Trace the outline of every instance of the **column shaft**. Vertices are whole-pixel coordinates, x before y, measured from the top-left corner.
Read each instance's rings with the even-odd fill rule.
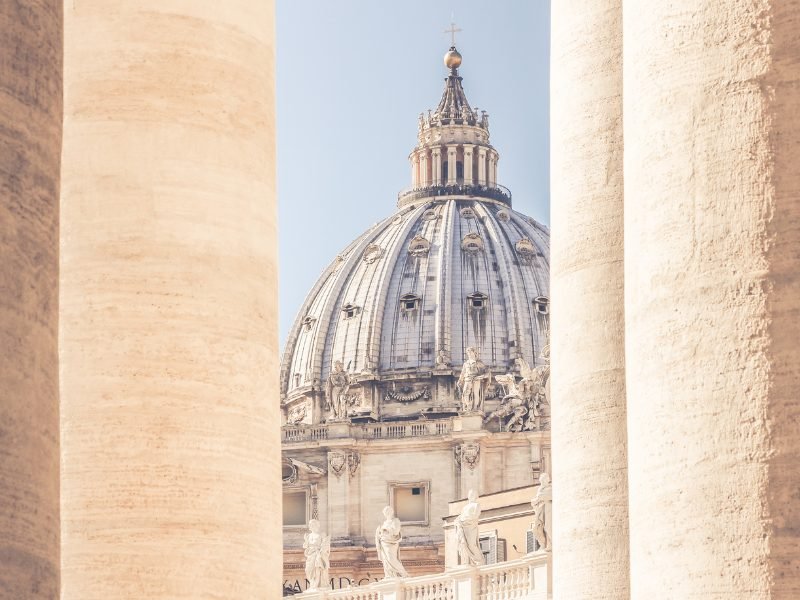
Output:
[[[274,109],[274,26],[272,2],[242,0],[177,2],[170,0],[140,0],[136,2],[65,2],[66,96],[63,165],[61,313],[63,600],[122,598],[265,598],[279,595],[282,550],[278,377]]]
[[[0,210],[0,594],[3,598],[50,599],[59,597],[59,423],[58,392],[58,276],[59,180],[62,132],[62,53],[63,1],[0,2]]]
[[[791,599],[800,597],[800,345],[800,170],[796,167],[800,154],[800,35],[800,2],[736,0],[653,2],[625,2],[625,172],[626,318],[630,475],[631,590],[635,598]]]
[[[561,600],[583,598],[623,600],[629,598],[623,260],[622,20],[621,0],[571,0],[552,4],[552,176],[552,404],[554,547],[554,598]]]
[[[471,185],[473,181],[473,157],[474,145],[464,145],[464,160],[463,164],[464,172],[464,181],[465,185]]]

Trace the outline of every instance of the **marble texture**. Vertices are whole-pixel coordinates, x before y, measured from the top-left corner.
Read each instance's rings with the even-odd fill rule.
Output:
[[[71,600],[121,598],[274,598],[281,580],[281,510],[278,378],[274,64],[274,4],[255,0],[147,0],[111,3],[89,0],[65,3],[65,108],[62,195],[60,359],[62,402],[62,599]]]

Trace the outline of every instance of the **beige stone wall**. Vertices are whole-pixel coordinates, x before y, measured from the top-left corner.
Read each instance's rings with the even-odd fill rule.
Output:
[[[628,543],[623,256],[622,26],[622,0],[560,0],[552,5],[551,127],[552,235],[552,403],[554,550],[554,597],[560,599],[588,598],[619,599],[628,597]]]
[[[59,453],[57,332],[58,322],[58,199],[62,104],[62,3],[57,0],[0,2],[0,598],[56,599],[59,587]]]
[[[800,64],[800,2],[730,0],[653,2],[625,3],[625,266],[630,476],[631,589],[633,598],[791,599],[800,597],[800,345]]]
[[[272,2],[256,0],[142,0],[135,2],[78,1],[65,3],[65,114],[63,159],[61,297],[63,596],[65,600],[124,598],[275,598],[281,581],[277,311],[274,110],[274,27]]]

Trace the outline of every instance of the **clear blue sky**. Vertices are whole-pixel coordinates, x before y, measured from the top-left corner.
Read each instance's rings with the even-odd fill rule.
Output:
[[[491,141],[500,153],[498,182],[512,189],[514,208],[549,225],[549,0],[311,0],[277,0],[278,193],[280,226],[280,332],[282,345],[298,309],[323,268],[351,241],[372,224],[394,212],[397,192],[410,185],[409,153],[415,145],[418,113],[437,106],[447,73],[441,59],[451,43],[449,35],[443,33],[454,14],[459,32],[455,42],[464,59],[460,72],[470,104],[489,113]]]

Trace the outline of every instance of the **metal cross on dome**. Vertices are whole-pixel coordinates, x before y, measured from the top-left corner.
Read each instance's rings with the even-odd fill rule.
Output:
[[[455,23],[451,22],[451,26],[449,30],[444,30],[444,33],[450,33],[451,35],[451,44],[454,48],[455,46],[455,34],[462,31],[462,29],[456,27]]]

